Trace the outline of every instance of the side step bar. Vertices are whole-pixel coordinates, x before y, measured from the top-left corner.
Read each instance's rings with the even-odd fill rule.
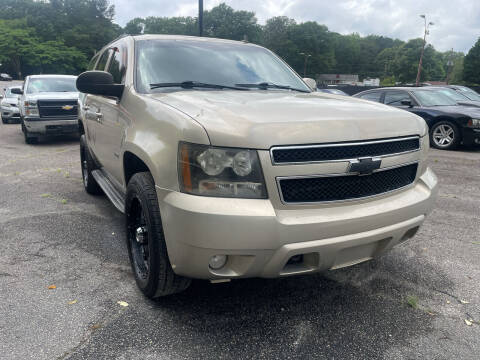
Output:
[[[92,170],[92,174],[94,178],[98,184],[102,189],[113,204],[120,212],[125,213],[125,195],[118,191],[108,179],[101,170]]]

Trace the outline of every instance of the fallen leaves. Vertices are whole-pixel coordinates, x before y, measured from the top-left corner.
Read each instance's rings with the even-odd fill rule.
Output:
[[[473,322],[472,324],[472,321],[466,319],[464,320],[467,326],[472,326]]]
[[[97,323],[93,325],[89,328],[92,330],[96,330],[102,327],[102,324]]]
[[[459,299],[461,300],[459,300],[461,304],[468,304],[471,303],[465,300]]]
[[[128,302],[123,301],[117,301],[117,305],[118,304],[121,306],[126,307],[130,305],[127,303]]]
[[[69,301],[68,304],[71,305],[78,303],[77,302],[76,298],[75,300]]]
[[[56,285],[52,284],[53,285],[49,285],[48,288],[49,290],[56,289]]]

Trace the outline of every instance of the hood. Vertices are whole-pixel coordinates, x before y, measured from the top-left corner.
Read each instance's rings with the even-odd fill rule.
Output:
[[[19,102],[19,97],[15,96],[17,97],[7,97],[2,99],[0,103],[1,104],[8,104],[19,107],[18,106]]]
[[[476,107],[480,108],[480,101],[476,101],[460,100],[462,101],[458,101],[458,104],[463,106]]]
[[[427,108],[430,109],[449,114],[450,115],[466,116],[474,118],[480,118],[480,104],[479,107],[475,107],[477,106],[458,104],[460,105],[446,106],[437,106]]]
[[[187,90],[156,93],[148,96],[178,109],[191,117],[198,122],[206,129],[212,145],[221,146],[267,149],[275,145],[286,145],[365,140],[413,135],[425,135],[426,127],[423,119],[411,113],[373,102],[347,97],[316,92],[312,93],[302,93],[283,91],[217,91]]]
[[[29,100],[77,100],[79,96],[79,92],[42,92],[40,93],[27,94],[26,93],[25,98]]]

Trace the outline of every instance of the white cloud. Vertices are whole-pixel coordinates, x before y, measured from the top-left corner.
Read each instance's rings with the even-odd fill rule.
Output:
[[[205,0],[205,9],[209,9],[221,3],[225,2],[237,10],[245,10],[254,11],[260,23],[264,23],[268,18],[275,16],[287,16],[300,22],[312,20],[326,25],[330,30],[344,34],[355,32],[365,35],[371,34],[382,35],[406,40],[423,36],[423,24],[419,14],[427,14],[429,20],[434,22],[428,41],[441,51],[452,49],[467,52],[473,45],[480,35],[480,0],[325,0]],[[158,16],[197,16],[198,8],[198,0],[110,0],[116,7],[116,21],[122,26],[131,19],[135,17]]]

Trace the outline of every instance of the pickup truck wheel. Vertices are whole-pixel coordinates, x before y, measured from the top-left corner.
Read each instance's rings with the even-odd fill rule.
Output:
[[[36,144],[38,140],[38,138],[30,135],[27,129],[24,126],[24,139],[26,144]]]
[[[447,150],[453,150],[459,145],[460,141],[460,133],[458,127],[454,124],[448,121],[440,121],[432,126],[430,132],[430,142],[433,147],[438,149]]]
[[[85,135],[81,135],[80,140],[80,153],[82,176],[83,183],[85,189],[87,193],[94,195],[98,195],[104,193],[100,187],[93,176],[91,172],[95,169],[95,165],[92,159],[85,139]]]
[[[162,224],[154,181],[149,172],[142,172],[134,175],[128,183],[125,208],[127,231],[127,246],[132,267],[138,287],[149,298],[156,298],[180,292],[186,289],[192,283],[190,279],[179,276],[174,273],[168,257]]]

